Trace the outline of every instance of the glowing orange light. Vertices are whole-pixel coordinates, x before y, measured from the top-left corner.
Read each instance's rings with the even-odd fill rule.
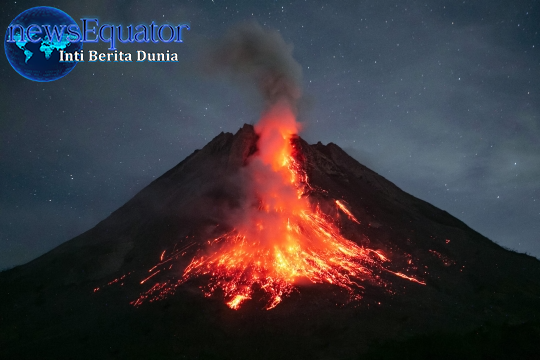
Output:
[[[411,281],[424,285],[426,285],[426,283],[424,282],[399,272],[392,272],[396,275],[403,278],[408,280]]]
[[[313,189],[309,184],[309,179],[301,163],[296,158],[297,152],[291,140],[298,131],[299,126],[292,111],[286,106],[278,104],[265,114],[255,129],[259,136],[257,153],[252,156],[246,168],[252,187],[250,197],[257,200],[255,205],[246,206],[247,210],[236,224],[235,229],[215,239],[207,241],[207,248],[198,252],[185,269],[179,284],[158,283],[131,303],[137,306],[147,300],[153,301],[172,293],[177,286],[191,279],[205,276],[209,282],[202,289],[205,296],[211,296],[217,288],[223,292],[226,304],[232,309],[239,309],[244,302],[251,299],[255,288],[262,289],[267,299],[265,308],[269,310],[275,307],[294,290],[300,278],[315,283],[328,283],[343,288],[354,298],[359,298],[356,291],[363,288],[360,282],[365,281],[380,285],[385,283],[378,274],[385,271],[420,284],[426,284],[412,277],[385,269],[382,264],[390,260],[380,251],[362,247],[342,236],[333,219],[309,202],[307,193]],[[154,267],[150,271],[184,254],[191,243],[182,249],[174,251],[164,260],[165,251],[161,254],[160,263]],[[361,224],[340,200],[334,200],[337,207],[353,222]],[[157,274],[158,270],[142,281],[141,285]]]
[[[357,223],[357,224],[361,224],[360,223],[354,216],[345,206],[341,201],[337,200],[335,200],[335,202],[339,209],[340,209],[347,215],[349,219]]]
[[[249,299],[251,297],[239,294],[235,296],[231,301],[227,302],[227,304],[230,308],[235,309],[235,310],[239,308],[241,303],[245,300]]]
[[[157,271],[141,281],[140,284],[143,284],[144,283],[151,278],[159,273],[162,270],[159,270]]]

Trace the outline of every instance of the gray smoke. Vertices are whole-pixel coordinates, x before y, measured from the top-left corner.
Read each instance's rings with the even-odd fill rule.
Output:
[[[292,109],[296,111],[297,101],[301,96],[301,67],[292,56],[293,47],[285,42],[277,31],[265,30],[255,22],[241,24],[231,29],[220,42],[217,49],[213,51],[212,56],[213,63],[222,69],[231,71],[235,74],[244,75],[255,81],[268,107],[279,101],[288,101]]]

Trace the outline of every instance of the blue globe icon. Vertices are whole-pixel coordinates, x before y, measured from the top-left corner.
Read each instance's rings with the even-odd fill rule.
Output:
[[[52,7],[41,6],[29,9],[18,15],[11,23],[6,34],[4,42],[5,53],[10,64],[19,74],[28,79],[40,82],[47,82],[56,80],[66,75],[76,66],[77,62],[60,62],[60,49],[66,53],[74,53],[82,50],[82,41],[75,42],[77,36],[68,34],[67,29],[72,24],[71,30],[76,29],[80,35],[80,30],[74,20],[67,13]],[[34,41],[21,34],[21,27],[26,29],[31,25],[37,25],[32,27],[33,31],[28,32]],[[66,25],[61,37],[53,35],[55,25],[59,31],[62,25]],[[51,39],[47,34],[43,25],[51,30]],[[40,37],[41,41],[35,41]]]

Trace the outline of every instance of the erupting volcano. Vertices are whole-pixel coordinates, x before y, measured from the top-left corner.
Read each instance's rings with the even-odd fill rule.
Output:
[[[0,354],[6,358],[126,358],[289,359],[346,359],[371,358],[401,358],[409,349],[425,351],[418,358],[467,358],[472,348],[483,354],[510,357],[528,358],[538,358],[537,341],[540,336],[540,262],[532,257],[505,250],[446,212],[408,194],[383,177],[359,163],[334,143],[310,145],[299,136],[297,102],[300,98],[300,67],[291,57],[292,50],[277,33],[246,24],[230,32],[211,55],[213,68],[227,69],[232,76],[256,82],[265,104],[257,125],[244,125],[237,133],[223,133],[170,169],[96,226],[29,263],[0,273]],[[434,351],[425,344],[437,344]]]
[[[251,298],[256,287],[262,289],[267,298],[266,309],[272,309],[294,290],[296,283],[307,280],[312,283],[329,283],[345,289],[354,298],[358,299],[364,282],[387,286],[379,275],[383,270],[421,284],[426,284],[414,277],[386,269],[384,263],[390,261],[382,251],[361,246],[341,235],[337,219],[322,211],[316,201],[310,200],[310,195],[328,190],[311,186],[305,167],[305,154],[294,144],[301,126],[296,120],[296,105],[301,93],[299,83],[300,67],[292,57],[290,48],[277,33],[268,32],[253,23],[236,28],[226,37],[223,45],[214,52],[213,57],[218,65],[235,73],[245,73],[257,83],[261,94],[266,103],[266,108],[255,130],[257,136],[255,152],[245,159],[246,163],[235,176],[241,179],[244,186],[240,210],[235,210],[231,230],[207,241],[208,247],[198,250],[178,281],[159,281],[132,303],[137,306],[148,300],[161,299],[172,293],[177,286],[196,277],[206,277],[208,284],[202,288],[206,296],[211,296],[218,287],[223,293],[229,307],[236,309],[246,300]],[[168,268],[177,258],[186,254],[174,252],[150,269],[150,274],[142,283]],[[324,199],[329,201],[351,221],[360,224],[342,199]],[[187,244],[193,250],[196,244]]]
[[[310,203],[309,193],[326,191],[310,185],[308,176],[302,165],[303,157],[293,141],[300,127],[286,101],[271,106],[254,129],[258,137],[256,152],[247,159],[247,165],[240,170],[244,181],[247,201],[242,206],[242,211],[236,215],[234,229],[207,242],[208,246],[198,251],[184,271],[181,279],[174,283],[169,280],[156,283],[132,303],[137,306],[148,300],[162,299],[173,292],[177,286],[195,277],[206,276],[208,283],[203,289],[206,296],[211,296],[217,288],[221,289],[228,306],[237,310],[243,302],[251,298],[255,288],[260,288],[267,296],[266,309],[272,309],[294,290],[296,282],[306,279],[313,283],[329,283],[340,287],[349,292],[351,299],[359,299],[363,282],[387,286],[379,275],[383,270],[425,286],[423,280],[384,268],[384,263],[389,261],[382,251],[361,246],[342,236],[335,219],[321,211],[319,205]],[[151,274],[140,282],[145,282],[162,271],[166,271],[177,258],[187,253],[174,252],[165,259],[163,252],[158,264],[150,269]],[[361,224],[341,200],[333,199],[335,205],[351,222]]]

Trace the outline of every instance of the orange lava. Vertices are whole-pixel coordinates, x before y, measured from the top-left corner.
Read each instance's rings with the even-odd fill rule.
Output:
[[[227,305],[232,309],[239,309],[245,301],[250,300],[257,289],[263,292],[268,310],[275,307],[296,288],[299,282],[328,283],[348,291],[352,298],[360,298],[359,291],[364,281],[380,285],[385,284],[378,274],[385,271],[420,284],[426,284],[412,277],[385,269],[382,265],[390,260],[380,251],[362,247],[342,236],[334,220],[309,202],[307,192],[314,189],[309,185],[309,179],[301,164],[295,158],[296,150],[291,139],[299,132],[299,126],[292,111],[286,105],[278,104],[265,114],[255,128],[258,135],[258,152],[253,155],[245,169],[248,179],[245,191],[250,202],[243,206],[244,211],[236,221],[234,230],[208,242],[208,247],[199,251],[184,270],[181,280],[175,284],[168,281],[156,284],[131,303],[136,306],[162,298],[174,292],[177,286],[191,279],[202,277],[208,281],[202,289],[206,296],[212,296],[218,288],[223,294]],[[157,268],[185,254],[185,249],[195,244],[190,242],[186,248],[175,251],[164,260],[165,250],[161,255],[159,264],[150,269],[151,275],[142,280],[141,285],[159,272]],[[336,206],[353,222],[361,224],[342,201],[335,200]]]
[[[357,224],[361,224],[360,223],[354,216],[345,206],[341,201],[337,200],[335,200],[335,202],[339,209],[343,211],[348,217],[351,220],[357,223]]]
[[[395,275],[408,280],[411,281],[424,285],[426,285],[426,283],[413,277],[411,277],[399,272],[391,272]]]
[[[209,275],[209,284],[203,291],[210,297],[218,287],[223,291],[227,305],[233,309],[238,309],[244,301],[249,300],[257,287],[267,295],[266,309],[272,309],[291,293],[299,280],[305,279],[313,283],[327,283],[342,287],[354,295],[356,289],[362,288],[360,283],[367,280],[377,283],[382,283],[377,273],[383,270],[381,264],[389,260],[380,252],[364,248],[343,237],[332,219],[311,205],[305,193],[310,187],[307,175],[294,157],[295,149],[290,139],[300,130],[293,114],[287,106],[276,106],[265,115],[255,129],[259,136],[258,151],[248,165],[248,172],[251,176],[253,196],[258,201],[244,215],[241,221],[232,232],[213,240],[205,253],[195,257],[183,273],[183,281],[204,275]],[[337,205],[352,222],[360,223],[343,203],[336,200]]]

